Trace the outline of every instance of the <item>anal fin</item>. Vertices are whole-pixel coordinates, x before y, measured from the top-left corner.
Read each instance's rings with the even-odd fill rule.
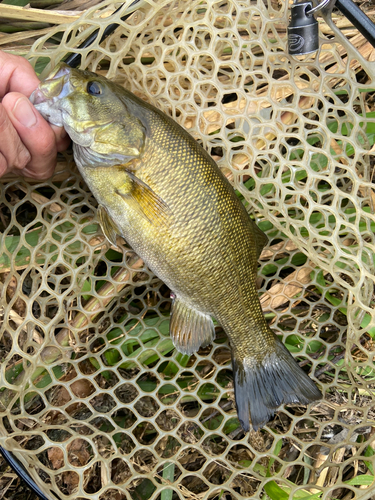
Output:
[[[181,299],[177,297],[173,302],[173,306],[170,324],[170,332],[174,346],[180,353],[190,355],[197,351],[201,346],[204,347],[212,343],[215,337],[215,332],[213,322],[209,315],[202,313],[191,306]]]
[[[98,216],[101,228],[104,234],[107,239],[112,245],[117,246],[117,235],[120,235],[120,232],[112,219],[103,205],[99,205],[98,210]]]

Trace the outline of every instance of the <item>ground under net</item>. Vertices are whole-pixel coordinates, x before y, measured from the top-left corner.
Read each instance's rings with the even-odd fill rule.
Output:
[[[45,67],[44,74],[98,27],[101,31],[111,20],[121,25],[104,43],[82,51],[82,67],[107,75],[173,117],[199,141],[215,159],[270,240],[260,257],[258,285],[263,309],[269,323],[308,374],[315,380],[325,396],[312,406],[284,406],[264,429],[244,435],[236,416],[228,339],[218,326],[214,343],[189,358],[176,352],[169,337],[170,291],[123,242],[121,250],[108,245],[97,222],[96,202],[79,175],[68,152],[63,156],[52,180],[36,182],[8,176],[1,185],[1,213],[0,281],[2,301],[0,418],[2,446],[14,451],[50,498],[117,500],[238,499],[249,497],[279,499],[370,499],[374,480],[375,387],[374,354],[374,229],[372,172],[374,135],[374,51],[364,38],[348,28],[345,38],[330,20],[320,19],[320,51],[297,59],[286,54],[287,4],[275,0],[246,2],[239,0],[149,1],[125,22],[120,20],[123,11],[109,17],[119,5],[107,1],[87,11],[79,21],[54,28],[36,42],[27,57],[38,68]]]

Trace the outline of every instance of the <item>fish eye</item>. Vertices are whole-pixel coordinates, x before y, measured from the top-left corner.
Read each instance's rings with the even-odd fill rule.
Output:
[[[87,86],[87,90],[88,94],[95,96],[103,94],[102,93],[102,89],[99,83],[95,81],[90,81],[92,82],[88,82]]]

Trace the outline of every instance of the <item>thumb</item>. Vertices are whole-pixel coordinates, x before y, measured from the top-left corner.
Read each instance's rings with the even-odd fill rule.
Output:
[[[9,118],[23,143],[31,155],[31,159],[24,172],[24,175],[29,175],[36,178],[47,178],[52,175],[55,166],[57,150],[55,133],[47,122],[24,95],[16,92],[11,92],[4,97],[2,103],[8,114]]]

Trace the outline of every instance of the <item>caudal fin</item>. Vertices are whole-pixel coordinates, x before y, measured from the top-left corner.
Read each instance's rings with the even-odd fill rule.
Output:
[[[322,395],[314,383],[299,366],[284,345],[277,339],[275,351],[266,354],[261,362],[254,358],[248,357],[241,359],[234,354],[232,358],[233,363],[235,396],[238,416],[243,430],[247,432],[250,428],[250,420],[254,430],[263,427],[270,419],[280,405],[287,403],[294,403],[307,404],[320,399]]]

